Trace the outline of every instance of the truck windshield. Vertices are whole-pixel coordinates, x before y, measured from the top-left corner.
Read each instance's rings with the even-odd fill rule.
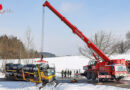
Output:
[[[44,72],[45,76],[55,75],[53,74],[55,74],[55,70],[53,69],[48,69],[48,70]]]
[[[115,66],[115,71],[127,71],[126,66]]]

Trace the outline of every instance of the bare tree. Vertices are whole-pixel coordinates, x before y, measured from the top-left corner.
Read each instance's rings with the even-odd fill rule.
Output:
[[[117,46],[117,53],[118,53],[122,54],[128,51],[129,46],[127,42],[122,40],[123,41],[119,42],[116,46]]]
[[[127,41],[126,42],[128,45],[128,49],[130,49],[130,30],[128,33],[127,31],[126,37]]]
[[[117,44],[117,53],[118,53],[122,54],[127,52],[130,48],[130,31],[126,33],[126,40],[123,40],[118,43]]]
[[[130,39],[130,30],[128,33],[127,31],[126,37],[129,41]]]
[[[94,37],[90,39],[95,45],[109,57],[110,56],[116,52],[116,48],[114,48],[112,47],[116,44],[117,40],[115,40],[112,33],[108,33],[101,31],[97,33],[94,34],[96,35],[92,36]],[[91,51],[87,46],[85,43],[84,47],[80,47],[79,50],[82,55],[86,56],[91,59],[94,60],[92,59],[96,59],[92,56]],[[96,57],[100,60],[101,60],[100,56],[95,53]]]
[[[28,27],[28,28],[25,35],[26,35],[25,38],[25,43],[27,50],[28,50],[32,49],[33,41],[32,33],[30,27]]]
[[[33,39],[30,27],[28,27],[25,35],[26,35],[25,38],[25,44],[27,52],[28,53],[27,58],[30,58],[31,54],[30,56],[31,52],[31,49],[35,49],[33,47],[34,43],[33,45]],[[29,63],[29,60],[26,60],[26,63]]]

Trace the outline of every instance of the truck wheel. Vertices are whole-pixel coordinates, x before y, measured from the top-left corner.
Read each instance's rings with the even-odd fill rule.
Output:
[[[120,81],[122,78],[120,76],[119,78],[115,78],[116,81]]]
[[[88,80],[92,78],[91,76],[91,72],[87,72],[87,78]]]
[[[92,79],[93,81],[96,80],[96,76],[94,72],[93,71],[91,77],[92,75]]]
[[[103,78],[99,78],[99,82],[103,82]]]
[[[57,80],[56,79],[56,77],[53,77],[53,81]]]

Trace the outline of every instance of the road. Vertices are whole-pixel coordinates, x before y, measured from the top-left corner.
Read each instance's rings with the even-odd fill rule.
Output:
[[[77,78],[79,79],[75,79],[78,81],[74,83],[87,83],[97,85],[103,85],[112,86],[124,88],[130,89],[130,80],[120,80],[119,82],[115,81],[102,82],[94,81],[87,80],[86,78]],[[74,80],[74,78],[65,78],[63,79],[59,77],[58,79],[57,77],[57,82],[60,83],[72,83],[72,80]]]

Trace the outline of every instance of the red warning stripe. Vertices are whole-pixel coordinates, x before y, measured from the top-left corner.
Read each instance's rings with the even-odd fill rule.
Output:
[[[111,75],[98,75],[98,78],[111,78]]]

